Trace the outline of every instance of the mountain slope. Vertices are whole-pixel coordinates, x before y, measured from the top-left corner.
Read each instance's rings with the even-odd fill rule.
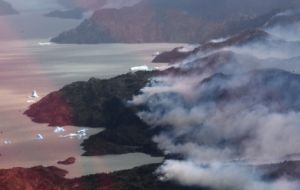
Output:
[[[83,11],[79,9],[72,9],[63,11],[59,10],[55,10],[50,12],[44,15],[47,17],[52,17],[66,19],[82,19],[83,15]]]
[[[216,1],[210,1],[206,0],[202,1],[194,0],[187,1],[181,0],[174,1],[170,0],[145,0],[140,3],[133,6],[119,9],[103,9],[96,11],[92,17],[80,24],[77,28],[64,32],[52,39],[53,42],[62,43],[107,43],[111,42],[134,43],[161,42],[172,42],[191,43],[207,41],[209,39],[221,37],[245,30],[259,27],[263,25],[278,12],[278,10],[292,7],[299,7],[300,3],[294,0],[290,0],[283,2],[279,0],[268,0],[263,3],[256,1],[247,0],[242,3],[236,0]]]
[[[142,0],[59,0],[58,3],[64,7],[66,9],[73,9],[90,10],[94,10],[105,8],[116,8],[118,9],[124,7],[129,7],[134,5],[140,2]]]
[[[103,132],[92,136],[82,144],[85,151],[84,155],[92,155],[119,154],[133,152],[142,152],[154,155],[162,155],[150,138],[153,134],[148,125],[143,122],[135,115],[134,110],[126,106],[126,101],[138,93],[141,88],[145,86],[149,78],[157,74],[155,72],[141,72],[133,74],[130,73],[106,80],[92,79],[86,82],[77,82],[66,86],[60,90],[50,94],[37,103],[32,105],[24,114],[30,116],[33,121],[43,123],[48,123],[53,126],[60,125],[67,125],[84,126],[106,128]]]
[[[64,178],[67,172],[55,167],[45,167],[39,166],[31,168],[14,168],[6,170],[0,170],[0,185],[2,189],[9,190],[77,190],[97,190],[101,189],[106,190],[116,189],[121,190],[196,190],[212,190],[208,188],[182,186],[171,181],[160,181],[155,174],[155,172],[160,165],[155,164],[139,167],[128,170],[115,172],[108,174],[99,174],[70,179]],[[285,162],[277,164],[264,165],[258,166],[267,172],[265,174],[265,178],[272,180],[283,176],[287,176],[290,178],[300,178],[299,168],[300,162],[294,161],[296,162]]]
[[[12,7],[12,5],[5,1],[1,0],[0,1],[0,15],[6,15],[15,14],[19,13]]]

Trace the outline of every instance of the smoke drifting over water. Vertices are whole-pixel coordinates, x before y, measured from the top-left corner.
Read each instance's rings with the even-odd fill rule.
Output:
[[[168,154],[180,155],[183,160],[167,160],[157,172],[162,180],[175,180],[185,185],[208,187],[219,190],[225,189],[238,190],[295,190],[300,188],[299,182],[283,178],[267,182],[263,180],[264,172],[250,168],[252,164],[281,162],[299,154],[300,134],[300,75],[295,73],[299,71],[300,57],[299,20],[294,20],[287,25],[279,20],[275,25],[264,29],[267,35],[253,36],[248,41],[209,52],[200,52],[181,63],[175,65],[177,73],[153,79],[142,91],[142,94],[133,98],[132,103],[137,104],[144,104],[148,106],[147,110],[139,113],[141,118],[154,127],[160,128],[164,131],[153,139]],[[276,15],[284,20],[292,14]],[[293,38],[290,34],[295,34]]]

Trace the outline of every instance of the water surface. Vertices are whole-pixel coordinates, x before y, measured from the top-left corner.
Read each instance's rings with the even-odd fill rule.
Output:
[[[87,80],[91,77],[103,78],[107,78],[128,72],[130,67],[141,65],[158,66],[151,63],[152,54],[157,51],[169,50],[180,44],[117,44],[83,45],[61,45],[53,44],[49,45],[43,43],[48,41],[49,37],[60,29],[63,30],[75,24],[73,20],[65,26],[65,20],[58,24],[60,27],[45,33],[32,31],[37,25],[32,26],[31,30],[26,28],[22,34],[26,37],[22,37],[19,29],[13,29],[13,26],[23,27],[16,24],[22,19],[15,16],[10,17],[1,17],[3,26],[3,21],[11,20],[5,24],[10,26],[7,31],[12,30],[4,35],[11,34],[10,38],[1,39],[0,54],[0,152],[0,168],[25,167],[30,167],[38,165],[51,166],[58,166],[69,171],[68,177],[76,177],[89,174],[127,169],[145,164],[161,162],[163,158],[156,158],[143,154],[138,153],[119,155],[110,155],[98,157],[80,157],[83,152],[80,146],[83,139],[73,138],[63,138],[61,136],[73,133],[80,129],[79,127],[67,126],[65,132],[61,134],[54,133],[53,128],[47,126],[47,124],[40,124],[34,123],[27,117],[22,114],[33,102],[28,103],[29,97],[33,89],[37,90],[38,94],[42,97],[53,91],[57,90],[65,85],[78,80]],[[77,161],[74,165],[66,166],[60,166],[56,164],[57,161],[66,159],[71,156],[76,157]],[[100,132],[102,129],[90,129],[86,132],[88,136]],[[37,134],[41,134],[44,138],[42,141],[37,139]],[[41,22],[35,24],[45,23],[49,22],[48,18]]]

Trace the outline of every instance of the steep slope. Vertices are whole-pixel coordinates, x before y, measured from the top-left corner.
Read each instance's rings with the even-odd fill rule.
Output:
[[[58,168],[52,167],[44,167],[40,166],[31,168],[14,168],[6,170],[0,170],[0,185],[1,189],[10,190],[85,190],[109,190],[113,189],[120,190],[195,190],[212,190],[208,188],[194,187],[185,186],[169,181],[160,181],[154,171],[160,166],[155,164],[149,165],[135,168],[128,170],[110,173],[111,174],[101,174],[79,177],[81,178],[69,179],[63,178],[67,172]],[[284,163],[258,166],[267,172],[265,174],[265,178],[272,180],[285,176],[291,178],[300,178],[299,168],[300,162],[282,162]]]
[[[32,105],[25,113],[35,122],[46,123],[53,126],[60,125],[60,126],[67,125],[97,127],[106,128],[106,130],[84,141],[83,146],[86,155],[118,154],[132,152],[142,152],[154,155],[161,155],[161,153],[151,139],[153,133],[148,126],[137,117],[133,109],[126,106],[126,101],[131,99],[132,96],[138,94],[140,89],[144,87],[147,83],[149,78],[157,74],[156,72],[139,72],[132,74],[130,73],[107,80],[101,80],[93,78],[86,82],[77,82],[66,86],[60,90],[50,94],[37,103]]]
[[[157,177],[154,173],[158,166],[157,164],[156,164],[134,168],[130,170],[115,172],[108,174],[100,174],[85,176],[79,178],[69,179],[63,178],[67,172],[55,167],[44,167],[40,166],[31,168],[14,168],[6,170],[0,170],[0,189],[11,190],[100,190],[113,190],[111,189],[120,190],[170,190],[168,189],[177,190],[210,190],[206,188],[196,188],[183,186],[173,182],[165,182],[159,181]]]
[[[290,32],[300,31],[298,19],[276,19],[282,13],[271,16],[271,20],[278,20],[275,25],[281,29],[265,28],[244,31],[225,39],[209,41],[188,51],[184,48],[177,48],[176,52],[186,52],[191,57],[173,65],[165,71],[132,73],[105,80],[91,79],[86,82],[78,82],[67,86],[30,107],[25,113],[35,121],[41,122],[80,125],[95,127],[106,127],[105,131],[91,137],[83,143],[87,155],[116,154],[137,151],[153,154],[159,154],[156,145],[168,155],[163,164],[156,170],[161,179],[186,185],[200,189],[204,187],[216,190],[281,189],[300,190],[299,175],[299,162],[292,161],[300,159],[298,145],[300,141],[300,80],[299,57],[300,43],[299,34],[292,39],[288,38]],[[168,186],[164,186],[151,175],[155,169],[135,169],[109,175],[124,180],[121,186],[104,183],[104,189],[173,189]],[[95,177],[104,175],[95,175],[81,178],[86,182],[85,187],[91,188],[95,187]],[[288,62],[295,63],[294,67],[298,72],[285,70]],[[208,19],[219,20],[214,17]],[[196,12],[190,11],[196,16]]]
[[[51,189],[56,190],[61,189],[65,180],[64,177],[67,173],[67,172],[58,168],[54,167],[47,167],[37,166],[32,168],[27,169],[21,168],[14,168],[7,170],[0,170],[0,189],[11,190],[44,190]]]

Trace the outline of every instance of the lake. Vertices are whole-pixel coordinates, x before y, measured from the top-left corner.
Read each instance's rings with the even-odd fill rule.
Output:
[[[129,71],[131,66],[146,65],[152,67],[164,65],[151,63],[153,52],[169,50],[181,44],[111,44],[89,45],[59,45],[46,43],[50,37],[68,28],[76,26],[79,21],[44,18],[40,15],[27,14],[14,16],[0,17],[2,27],[10,25],[2,34],[0,52],[0,100],[0,168],[5,169],[15,167],[30,167],[38,165],[51,166],[56,166],[69,171],[68,177],[74,177],[103,172],[108,172],[126,169],[150,163],[162,162],[162,158],[157,158],[139,153],[119,155],[111,155],[96,157],[84,157],[80,156],[83,152],[80,146],[83,139],[62,137],[83,128],[69,126],[65,127],[65,132],[55,133],[53,128],[49,127],[45,124],[32,123],[30,119],[22,114],[32,103],[28,100],[32,90],[36,90],[41,98],[53,91],[57,90],[65,85],[78,80],[87,80],[91,77],[104,78],[109,78]],[[71,156],[76,157],[76,163],[69,166],[56,165],[57,161],[66,159]],[[56,27],[46,32],[40,31],[34,31],[36,28],[54,26],[54,22]],[[87,136],[98,133],[102,129],[88,129]],[[27,18],[36,19],[40,22],[35,22]],[[26,22],[33,24],[29,28]],[[11,35],[7,39],[4,35]],[[40,134],[44,139],[38,138]],[[18,22],[24,23],[18,26]]]

